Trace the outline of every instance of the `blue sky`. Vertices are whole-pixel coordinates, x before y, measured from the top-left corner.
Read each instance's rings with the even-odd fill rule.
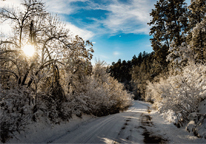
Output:
[[[117,59],[127,60],[131,60],[134,55],[138,55],[139,53],[144,51],[148,52],[152,51],[151,45],[149,39],[150,39],[149,32],[149,27],[147,24],[151,18],[149,14],[154,7],[157,0],[43,0],[46,4],[46,9],[53,14],[57,14],[60,16],[61,20],[65,22],[67,26],[71,31],[74,35],[78,35],[93,42],[93,47],[95,51],[94,56],[92,62],[94,63],[96,59],[104,60],[108,65],[119,60]],[[21,0],[5,0],[4,4],[12,3],[14,5],[20,4]],[[191,0],[187,0],[188,3]],[[2,6],[3,2],[0,2]]]
[[[131,60],[133,56],[138,54],[143,51],[151,52],[152,50],[149,39],[149,28],[147,24],[150,20],[149,14],[151,10],[156,2],[156,0],[94,0],[78,0],[74,1],[68,1],[64,3],[70,8],[69,11],[66,7],[62,6],[62,9],[66,9],[64,13],[61,9],[55,6],[52,12],[59,14],[63,20],[68,22],[73,25],[81,29],[89,31],[90,35],[85,36],[83,35],[79,35],[84,38],[88,39],[93,42],[94,46],[94,57],[93,62],[97,59],[103,60],[110,64],[114,61],[115,63],[118,59]],[[48,4],[48,7],[52,7],[54,5]]]

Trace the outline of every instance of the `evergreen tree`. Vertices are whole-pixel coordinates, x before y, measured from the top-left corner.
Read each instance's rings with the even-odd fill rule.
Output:
[[[166,64],[166,59],[167,51],[168,51],[170,43],[169,35],[167,32],[166,34],[167,28],[166,24],[168,19],[167,17],[168,7],[168,2],[165,0],[159,0],[161,1],[157,1],[157,2],[155,5],[155,9],[152,9],[152,11],[150,14],[151,17],[152,15],[152,20],[148,23],[151,27],[152,26],[150,30],[150,35],[151,35],[154,37],[150,39],[151,41],[152,46],[154,51],[155,51],[155,58],[157,62],[165,62]],[[166,52],[166,53],[162,53],[165,52]],[[163,65],[165,65],[164,63]]]
[[[134,66],[138,64],[138,59],[135,54],[132,59],[132,65]]]
[[[185,2],[185,0],[168,0],[168,12],[166,13],[167,17],[167,23],[166,21],[167,27],[167,32],[169,35],[170,41],[174,41],[176,46],[180,46],[181,44],[184,40],[184,31],[188,26],[188,21],[186,17],[184,17],[184,15],[187,11],[187,6]]]
[[[129,91],[134,93],[135,97],[135,99],[140,99],[141,96],[145,94],[144,93],[146,86],[146,81],[152,77],[149,76],[153,75],[150,73],[152,67],[153,59],[153,53],[149,54],[144,51],[143,54],[141,51],[138,56],[137,58],[136,55],[134,55],[131,61],[127,61],[119,59],[116,63],[114,61],[112,64],[107,70],[107,72],[109,72],[111,76],[118,80],[120,82],[124,84],[125,89]]]
[[[148,79],[149,80],[153,80],[154,76],[152,68],[152,66],[154,59],[154,53],[147,54],[146,52],[143,52],[143,54],[141,53],[139,54],[138,59],[141,58],[141,62],[137,65],[132,68],[131,72],[132,76],[132,80],[133,92],[135,96],[134,98],[137,99],[144,98],[145,96],[145,91]]]
[[[167,66],[166,57],[168,54],[168,50],[170,46],[172,41],[175,46],[180,46],[181,44],[184,40],[184,31],[187,27],[188,23],[187,18],[183,15],[187,12],[186,3],[184,3],[184,0],[159,0],[155,5],[155,7],[150,14],[153,18],[149,24],[151,26],[150,33],[153,37],[151,40],[152,46],[155,53],[155,58],[156,62],[166,68]]]
[[[189,6],[189,10],[190,10],[188,15],[189,19],[189,27],[187,41],[191,46],[191,47],[196,55],[197,54],[196,60],[198,61],[201,60],[202,62],[205,57],[204,58],[205,48],[206,46],[204,42],[206,39],[206,32],[202,29],[195,29],[193,30],[194,27],[196,27],[196,25],[202,22],[205,16],[206,12],[206,1],[204,0],[191,0],[191,5]]]
[[[137,59],[138,63],[139,66],[142,62],[142,58],[143,60],[142,55],[142,53],[140,52]]]

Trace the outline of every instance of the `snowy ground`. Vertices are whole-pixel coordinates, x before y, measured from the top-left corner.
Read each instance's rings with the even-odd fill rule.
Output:
[[[155,111],[148,112],[148,109],[151,105],[147,103],[139,101],[134,101],[134,105],[125,112],[98,118],[96,118],[89,116],[83,116],[83,120],[75,117],[68,123],[57,125],[52,126],[45,123],[37,124],[30,125],[25,132],[16,135],[17,138],[12,139],[8,142],[15,143],[24,143],[61,143],[152,143],[156,142],[167,143],[206,143],[206,139],[199,139],[186,131],[184,128],[179,129],[172,124],[162,119],[160,115]]]

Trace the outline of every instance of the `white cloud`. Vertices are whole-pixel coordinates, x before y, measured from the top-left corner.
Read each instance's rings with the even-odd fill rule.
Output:
[[[149,15],[150,12],[153,7],[154,1],[152,2],[149,0],[135,0],[129,1],[131,2],[127,4],[119,2],[118,0],[113,0],[113,3],[105,7],[102,7],[102,9],[109,11],[111,12],[108,15],[107,19],[101,21],[106,27],[114,33],[121,31],[124,33],[143,33],[148,34],[149,30],[149,26],[147,24],[150,20],[151,19]]]
[[[150,18],[149,14],[152,8],[154,8],[154,4],[157,0],[131,0],[127,3],[123,3],[118,1],[119,0],[111,0],[107,2],[109,3],[101,4],[88,0],[45,0],[46,4],[47,10],[52,13],[66,14],[68,15],[74,13],[76,13],[78,9],[93,10],[104,10],[108,11],[106,19],[100,19],[92,18],[90,19],[95,21],[95,22],[91,24],[86,24],[86,25],[82,23],[82,25],[85,31],[85,29],[95,32],[95,35],[100,35],[107,34],[114,35],[119,32],[128,33],[134,33],[136,34],[141,33],[148,34],[149,32],[149,26],[146,24],[150,21],[151,17]],[[71,5],[74,2],[88,2],[89,4],[90,5],[84,7]]]
[[[12,36],[13,32],[13,29],[12,28],[14,25],[11,21],[7,20],[7,21],[2,22],[4,23],[0,23],[0,33],[1,37],[0,35],[1,38],[6,38],[10,36]]]
[[[96,42],[92,42],[92,44],[96,44]]]
[[[66,22],[66,28],[68,28],[71,32],[73,35],[77,35],[81,37],[85,40],[87,40],[91,39],[94,35],[94,33],[90,31],[83,29],[79,28],[76,26],[68,22]]]
[[[155,7],[153,6],[156,1],[157,0],[131,0],[127,3],[123,3],[118,1],[119,0],[111,0],[107,2],[109,3],[102,4],[96,3],[90,0],[42,0],[44,1],[46,5],[46,9],[50,12],[54,14],[54,13],[65,14],[69,15],[73,13],[76,13],[79,8],[83,9],[88,10],[86,9],[95,10],[104,10],[108,11],[108,12],[105,19],[101,19],[91,18],[95,22],[91,24],[83,24],[82,22],[82,27],[78,27],[74,25],[69,22],[67,22],[67,26],[76,36],[76,34],[84,38],[85,39],[89,39],[95,36],[96,35],[100,35],[107,34],[114,35],[120,32],[125,33],[134,33],[136,34],[141,33],[148,34],[149,32],[149,26],[146,24],[150,21],[151,17],[149,15],[151,9]],[[0,1],[0,8],[7,5],[11,4],[17,6],[23,1],[21,0],[8,0],[4,1]],[[89,4],[90,5],[84,7],[76,6],[72,5],[73,2],[88,2]],[[69,21],[64,18],[63,17],[63,21]]]
[[[75,12],[77,9],[77,7],[71,6],[71,3],[76,2],[85,2],[89,0],[44,0],[45,4],[46,4],[46,8],[49,12],[53,13],[68,14],[68,15]]]
[[[55,14],[57,13],[62,14],[66,14],[68,15],[74,13],[78,10],[78,7],[71,6],[71,3],[76,2],[85,2],[89,0],[44,0],[44,1],[46,5],[46,10],[50,12],[51,13]],[[64,21],[66,24],[66,28],[67,28],[71,31],[73,35],[77,35],[81,37],[85,40],[91,39],[94,35],[95,34],[91,31],[87,30],[83,28],[80,28],[74,25],[66,20],[65,17],[61,16],[63,22]]]
[[[6,37],[11,36],[12,32],[12,26],[15,24],[10,23],[12,22],[8,20],[3,22],[1,20],[0,23],[0,34],[1,32],[0,37],[2,38]],[[0,0],[0,11],[2,7],[3,8],[7,8],[11,9],[9,8],[13,8],[17,9],[16,8],[20,9],[22,8],[21,3],[23,1],[19,0],[6,0],[4,1]]]
[[[120,53],[116,51],[112,53],[114,54],[112,55],[116,56],[120,55]]]
[[[46,8],[49,12],[54,13],[69,14],[73,12],[75,8],[70,7],[70,3],[78,1],[80,1],[84,2],[88,0],[57,0],[44,0],[43,2],[47,3],[46,4]],[[77,35],[81,37],[86,40],[91,39],[94,35],[94,33],[88,30],[80,28],[74,25],[69,22],[65,22],[64,17],[63,20],[66,24],[66,28],[68,28],[73,35]],[[21,2],[22,4],[23,0],[10,0],[2,1],[0,0],[0,8],[7,7],[11,8],[12,7],[17,8],[15,7],[21,8]],[[11,32],[11,24],[7,22],[3,22],[5,23],[0,23],[0,32],[6,34]]]
[[[0,8],[6,7],[10,6],[8,7],[14,7],[12,6],[19,7],[21,2],[23,1],[21,0],[4,0],[6,1],[0,0]]]

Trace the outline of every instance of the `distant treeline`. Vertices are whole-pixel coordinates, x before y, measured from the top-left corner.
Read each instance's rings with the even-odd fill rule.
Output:
[[[149,80],[151,81],[156,76],[160,73],[161,69],[162,68],[156,65],[155,66],[154,52],[148,53],[144,51],[144,52],[139,53],[138,58],[135,54],[132,59],[127,61],[119,59],[116,63],[114,61],[112,64],[108,69],[108,71],[112,77],[113,77],[119,81],[119,82],[124,83],[125,87],[125,89],[131,92],[135,95],[134,99],[139,99],[144,97],[145,90],[146,86],[146,81]]]

